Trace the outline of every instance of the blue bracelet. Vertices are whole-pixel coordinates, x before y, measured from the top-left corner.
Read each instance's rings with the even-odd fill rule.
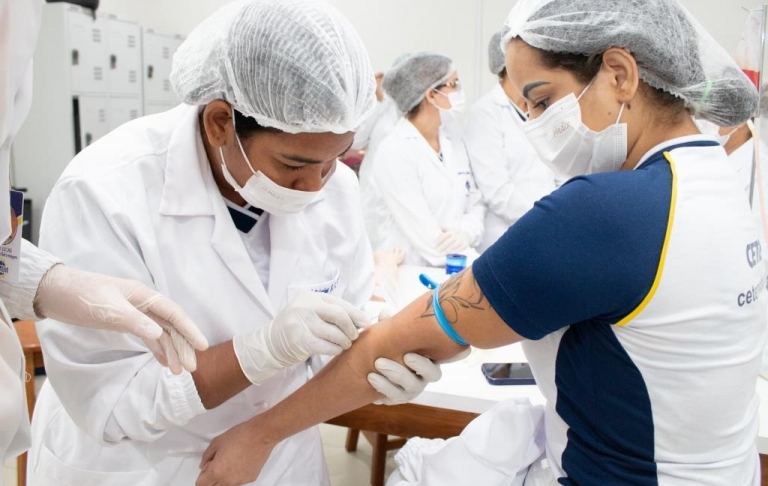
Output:
[[[441,328],[453,341],[462,346],[468,346],[469,344],[461,338],[448,321],[440,305],[439,298],[439,287],[433,291],[433,304],[435,316]]]

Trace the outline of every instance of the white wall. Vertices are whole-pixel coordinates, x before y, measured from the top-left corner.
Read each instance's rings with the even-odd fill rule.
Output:
[[[488,70],[487,43],[494,31],[499,30],[516,0],[329,0],[355,25],[369,50],[373,66],[376,71],[386,70],[400,53],[433,50],[451,56],[456,63],[470,103],[478,94],[490,90],[495,80]],[[186,34],[211,13],[231,0],[102,0],[100,10],[163,32]],[[764,0],[680,0],[729,52],[734,50],[748,15],[741,7],[758,8]]]

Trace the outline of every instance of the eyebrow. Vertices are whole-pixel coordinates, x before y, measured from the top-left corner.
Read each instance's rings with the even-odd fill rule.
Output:
[[[530,91],[539,87],[550,84],[549,82],[539,81],[527,84],[524,88],[522,94],[525,99],[530,99],[529,97]]]
[[[324,162],[316,159],[312,159],[296,155],[280,154],[281,157],[294,162],[306,164],[320,164]],[[347,152],[352,146],[354,142],[351,142],[350,144],[337,158]]]

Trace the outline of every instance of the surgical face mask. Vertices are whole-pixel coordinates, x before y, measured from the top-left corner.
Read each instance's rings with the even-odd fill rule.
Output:
[[[252,175],[243,187],[239,186],[235,179],[228,170],[222,147],[219,148],[222,164],[222,170],[225,179],[232,187],[250,205],[261,209],[273,215],[299,214],[317,197],[318,192],[301,191],[283,187],[273,181],[260,171],[255,171],[245,152],[239,137],[235,134],[236,140],[243,156],[251,171]]]
[[[446,97],[451,105],[449,109],[442,108],[435,104],[434,106],[439,109],[442,124],[447,124],[456,121],[458,116],[462,114],[464,110],[466,102],[466,97],[464,91],[462,90],[455,91],[447,94],[435,89],[436,92]]]
[[[570,177],[595,173],[617,171],[627,159],[627,125],[619,122],[623,113],[624,105],[622,104],[616,123],[598,133],[590,129],[582,121],[579,100],[591,86],[594,80],[577,97],[572,93],[552,105],[539,117],[524,124],[523,129],[530,142],[536,150],[541,160],[555,172],[564,174]]]
[[[738,127],[731,131],[730,133],[723,135],[720,134],[720,127],[717,125],[709,121],[701,119],[693,119],[694,123],[702,134],[714,137],[720,145],[725,146],[728,142],[733,134],[738,130]]]

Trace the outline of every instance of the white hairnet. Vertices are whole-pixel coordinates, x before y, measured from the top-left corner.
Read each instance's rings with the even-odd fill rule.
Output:
[[[489,64],[489,68],[492,74],[499,75],[505,68],[505,54],[501,47],[501,43],[503,31],[499,31],[492,36],[488,46]]]
[[[722,126],[735,126],[753,116],[758,106],[757,91],[728,54],[694,18],[675,0],[520,0],[512,10],[506,24],[510,30],[503,38],[502,45],[506,46],[512,38],[518,37],[531,46],[547,51],[580,54],[589,56],[602,54],[611,47],[621,47],[631,52],[637,61],[641,78],[651,86],[683,99],[694,116],[706,119]]]
[[[419,52],[408,57],[392,67],[386,74],[383,81],[383,87],[385,91],[395,102],[399,110],[404,113],[408,113],[425,98],[425,94],[430,88],[435,88],[446,81],[455,70],[452,60],[446,56],[432,52]]]
[[[202,105],[217,99],[225,100],[242,113],[253,118],[260,124],[290,133],[309,132],[325,132],[344,133],[355,130],[375,108],[375,80],[366,49],[354,28],[336,9],[321,0],[245,0],[226,5],[196,27],[174,56],[171,80],[176,94],[187,104]]]

